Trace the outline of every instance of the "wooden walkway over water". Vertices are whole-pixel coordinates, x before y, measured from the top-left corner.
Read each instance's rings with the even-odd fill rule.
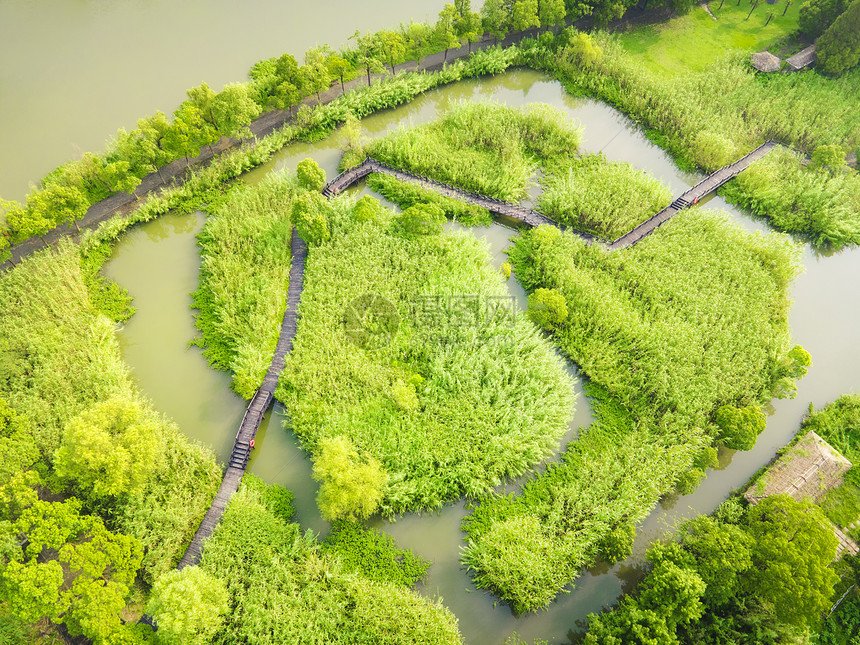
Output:
[[[482,207],[493,213],[508,217],[533,227],[545,224],[560,225],[542,213],[514,204],[454,187],[448,184],[417,174],[397,169],[369,157],[356,167],[346,171],[327,183],[322,192],[325,197],[333,197],[371,173],[381,173],[434,190],[443,195]],[[678,212],[694,204],[732,179],[755,161],[763,157],[776,146],[776,142],[768,141],[737,161],[722,168],[704,179],[678,197],[668,206],[614,241],[604,244],[612,250],[632,245],[649,235]],[[588,241],[598,241],[595,236],[571,227],[565,228]]]
[[[307,255],[307,246],[293,227],[291,246],[291,265],[286,309],[273,359],[260,387],[248,405],[237,433],[228,465],[219,490],[179,564],[178,569],[197,564],[200,559],[205,540],[210,536],[220,521],[231,497],[239,488],[251,451],[251,443],[255,438],[264,415],[271,404],[279,376],[285,365],[286,355],[291,352],[298,322],[298,307],[303,288],[305,263]]]
[[[668,206],[644,222],[640,224],[608,245],[611,250],[632,245],[649,235],[666,221],[680,211],[694,204],[732,179],[748,167],[755,161],[763,157],[778,145],[774,142],[768,141],[737,161],[718,170],[701,181],[678,197]]]

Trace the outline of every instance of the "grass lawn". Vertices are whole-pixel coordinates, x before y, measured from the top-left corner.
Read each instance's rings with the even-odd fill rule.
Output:
[[[699,71],[731,50],[760,51],[796,29],[800,2],[793,0],[784,16],[787,0],[779,0],[773,5],[761,1],[748,18],[752,6],[750,0],[732,0],[724,0],[720,9],[720,2],[715,1],[708,3],[717,20],[713,19],[701,6],[695,6],[688,14],[663,23],[636,28],[621,35],[620,40],[627,50],[642,57],[642,61],[654,72],[674,74],[690,71]],[[771,12],[774,16],[765,27]]]

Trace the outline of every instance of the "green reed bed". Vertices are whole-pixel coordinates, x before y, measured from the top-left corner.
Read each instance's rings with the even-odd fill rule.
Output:
[[[288,643],[389,643],[462,644],[455,617],[438,602],[427,599],[394,582],[375,582],[344,569],[336,556],[326,552],[311,533],[304,533],[298,524],[289,522],[266,503],[258,487],[244,486],[232,499],[219,526],[207,543],[201,564],[203,569],[222,581],[229,595],[229,608],[222,626],[212,640],[216,643],[254,642],[262,645]]]
[[[493,591],[520,612],[544,608],[580,570],[600,557],[611,560],[626,554],[618,545],[628,530],[648,514],[661,496],[674,488],[693,489],[716,454],[711,446],[721,438],[713,414],[722,405],[753,405],[792,390],[791,378],[803,372],[789,356],[788,287],[799,269],[798,252],[784,236],[745,232],[722,215],[694,209],[682,213],[633,248],[612,252],[546,226],[521,235],[511,253],[511,263],[527,290],[551,289],[563,296],[568,315],[549,327],[558,346],[590,379],[590,391],[596,398],[596,421],[578,441],[570,445],[561,462],[529,481],[519,496],[485,498],[463,522],[470,539],[462,560],[474,572],[477,585]]]
[[[539,166],[548,159],[572,157],[581,140],[581,128],[570,125],[560,111],[547,105],[537,104],[518,110],[487,102],[463,102],[454,107],[440,119],[430,124],[401,128],[367,146],[367,154],[397,168],[428,176],[461,188],[507,201],[518,202],[526,197],[528,187]]]
[[[197,239],[201,254],[200,283],[193,297],[193,305],[197,310],[196,325],[201,334],[196,341],[213,367],[233,372],[232,388],[241,396],[249,399],[259,386],[269,366],[278,339],[285,308],[290,268],[290,245],[292,226],[289,214],[295,191],[294,180],[281,173],[268,176],[257,186],[237,189],[210,216]]]
[[[317,454],[322,440],[345,436],[360,456],[379,461],[387,475],[379,510],[386,515],[412,510],[436,508],[463,495],[478,495],[508,478],[518,476],[549,455],[567,426],[572,404],[571,386],[560,359],[523,314],[513,314],[502,278],[491,266],[487,249],[469,233],[443,233],[439,220],[416,226],[409,209],[400,217],[382,210],[375,220],[356,221],[351,202],[341,197],[330,209],[331,240],[309,250],[299,330],[275,395],[285,404],[305,449]]]
[[[667,206],[672,201],[672,194],[669,188],[655,178],[625,162],[608,162],[602,154],[585,156],[557,168],[543,179],[544,188],[539,201],[539,210],[560,223],[591,233],[608,240],[616,239]]]

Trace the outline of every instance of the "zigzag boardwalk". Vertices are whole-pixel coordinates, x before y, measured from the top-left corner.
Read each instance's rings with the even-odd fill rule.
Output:
[[[228,502],[240,485],[251,451],[251,442],[255,437],[264,414],[271,404],[280,373],[284,368],[286,355],[291,351],[298,324],[298,307],[303,287],[305,262],[307,255],[307,246],[293,227],[292,237],[290,277],[286,309],[273,359],[261,385],[248,406],[237,433],[229,463],[220,487],[214,499],[177,568],[181,569],[199,562],[205,540],[210,536],[220,521]]]
[[[389,175],[401,180],[433,189],[443,195],[483,207],[493,213],[509,217],[530,226],[538,226],[543,224],[560,225],[539,212],[500,200],[457,188],[430,178],[394,168],[369,157],[360,164],[336,177],[325,186],[322,193],[329,198],[338,194],[369,174],[378,173]],[[667,207],[616,240],[605,244],[611,250],[632,245],[649,235],[671,217],[719,188],[778,145],[772,141],[768,141],[737,161],[718,170],[701,181],[678,197]],[[597,241],[596,237],[568,226],[567,229],[588,241]]]

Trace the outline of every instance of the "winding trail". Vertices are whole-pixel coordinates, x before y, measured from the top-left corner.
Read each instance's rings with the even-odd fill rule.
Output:
[[[326,184],[322,191],[323,195],[329,198],[337,195],[371,173],[385,174],[404,181],[432,189],[443,195],[485,208],[491,212],[508,217],[532,227],[546,224],[564,228],[589,242],[598,241],[606,245],[611,250],[631,246],[650,234],[678,212],[694,204],[726,183],[779,145],[772,141],[768,141],[740,159],[716,171],[676,198],[671,204],[614,241],[605,243],[595,236],[572,227],[564,227],[538,211],[462,189],[415,173],[394,168],[369,156],[357,166],[342,173]]]
[[[238,430],[227,469],[216,495],[179,564],[178,569],[197,564],[201,557],[204,540],[211,536],[221,519],[231,497],[238,489],[244,474],[252,448],[251,443],[255,438],[264,415],[271,404],[279,376],[285,365],[286,356],[292,349],[298,322],[298,307],[303,288],[305,263],[307,255],[307,246],[293,227],[291,241],[291,264],[286,308],[277,345],[270,365],[260,387],[250,402]]]

